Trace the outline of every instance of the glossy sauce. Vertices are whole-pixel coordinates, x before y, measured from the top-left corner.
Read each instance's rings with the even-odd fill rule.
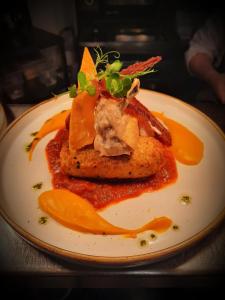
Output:
[[[32,160],[33,151],[42,138],[44,137],[51,132],[65,127],[65,124],[66,120],[70,114],[70,110],[65,110],[55,115],[51,118],[45,121],[45,122],[39,130],[40,131],[36,132],[34,136],[35,136],[28,150],[29,158],[29,160]]]
[[[109,182],[101,180],[91,180],[75,178],[63,173],[60,167],[60,151],[64,140],[68,139],[68,131],[64,129],[59,130],[54,139],[49,142],[46,148],[46,153],[50,171],[52,175],[52,181],[54,189],[66,189],[86,199],[97,209],[102,209],[111,204],[130,198],[135,197],[145,192],[157,190],[167,185],[176,181],[177,177],[177,172],[175,160],[173,155],[169,149],[165,146],[165,163],[161,170],[156,174],[150,177],[141,180]]]
[[[110,223],[98,214],[93,206],[85,199],[67,190],[63,189],[52,189],[54,190],[47,191],[43,193],[39,196],[39,204],[41,209],[53,217],[57,221],[61,223],[65,226],[78,231],[91,233],[96,234],[107,234],[118,235],[122,234],[132,238],[138,234],[147,230],[152,230],[161,233],[167,230],[172,225],[172,221],[166,217],[159,217],[152,220],[143,226],[139,228],[135,229],[129,229],[118,227]]]
[[[171,149],[176,159],[180,162],[186,165],[194,165],[198,164],[202,160],[204,151],[204,145],[202,141],[192,132],[189,129],[175,121],[166,117],[163,113],[153,112],[156,117],[163,121],[168,128],[171,134],[172,138],[172,144]]]

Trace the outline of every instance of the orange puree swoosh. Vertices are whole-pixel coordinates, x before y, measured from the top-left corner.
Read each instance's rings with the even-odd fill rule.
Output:
[[[145,225],[140,228],[136,229],[126,229],[118,227],[113,225],[108,222],[98,214],[94,208],[88,201],[73,193],[67,190],[63,189],[54,189],[42,193],[39,197],[39,204],[41,209],[47,213],[57,221],[65,226],[75,230],[91,233],[98,234],[104,234],[119,235],[123,234],[128,236],[133,237],[138,233],[148,230],[153,230],[159,232],[159,233],[167,230],[171,226],[172,222],[169,218],[165,217],[161,217],[154,219]]]
[[[55,115],[49,119],[45,121],[45,122],[39,130],[35,136],[35,137],[32,142],[31,147],[29,151],[29,160],[32,160],[32,155],[35,148],[39,141],[44,137],[51,132],[65,127],[65,121],[68,116],[69,115],[71,110],[65,110]]]
[[[201,160],[203,156],[204,150],[204,145],[202,141],[192,132],[189,129],[175,121],[165,116],[163,113],[153,112],[156,117],[163,121],[168,128],[171,134],[172,138],[172,144],[171,148],[174,155],[177,160],[182,163],[188,165],[194,165],[198,164]]]

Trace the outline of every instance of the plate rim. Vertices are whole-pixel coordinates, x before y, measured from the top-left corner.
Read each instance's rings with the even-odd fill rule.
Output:
[[[219,226],[225,220],[225,207],[217,216],[213,221],[209,223],[206,227],[199,231],[191,237],[181,242],[163,249],[143,254],[124,256],[101,256],[84,254],[64,249],[50,244],[36,237],[24,229],[9,217],[0,204],[0,214],[9,226],[15,230],[23,239],[36,248],[49,254],[71,261],[79,263],[91,265],[99,267],[103,266],[114,267],[130,267],[140,265],[148,264],[166,259],[173,256],[191,246],[193,246],[207,236]],[[159,92],[153,91],[146,89],[140,89],[144,91],[157,94],[171,99],[179,104],[183,105],[196,112],[206,119],[217,131],[225,141],[225,134],[222,130],[212,119],[195,107],[175,97]],[[57,100],[61,96],[62,96],[68,93],[66,92],[43,101],[31,107],[14,120],[6,129],[0,139],[0,143],[12,128],[22,119],[28,114],[40,106]]]
[[[225,209],[210,223],[204,228],[191,237],[179,243],[161,250],[143,254],[128,256],[110,256],[112,257],[105,256],[101,256],[84,254],[77,252],[70,251],[50,244],[39,239],[30,233],[25,230],[20,226],[10,219],[0,206],[0,213],[4,220],[18,233],[20,237],[24,239],[27,243],[40,250],[51,255],[75,262],[94,266],[97,267],[110,267],[114,268],[121,267],[133,267],[153,263],[164,260],[175,255],[188,248],[195,245],[206,237],[222,224],[225,218]]]

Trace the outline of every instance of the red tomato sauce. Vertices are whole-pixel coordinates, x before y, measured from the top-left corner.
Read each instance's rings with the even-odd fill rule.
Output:
[[[165,147],[165,163],[161,170],[154,175],[147,178],[130,181],[112,181],[114,182],[78,178],[72,177],[66,174],[61,170],[60,163],[60,151],[63,143],[68,137],[68,132],[65,128],[58,131],[54,139],[49,142],[46,148],[46,152],[49,168],[52,175],[52,183],[54,188],[64,188],[86,199],[97,209],[102,209],[111,204],[130,198],[135,197],[145,192],[149,192],[157,190],[167,185],[176,181],[177,177],[177,172],[175,160],[170,150]]]

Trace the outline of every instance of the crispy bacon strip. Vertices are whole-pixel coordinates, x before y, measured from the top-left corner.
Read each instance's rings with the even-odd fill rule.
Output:
[[[161,56],[155,56],[157,57],[152,57],[146,60],[147,61],[138,62],[134,64],[129,66],[126,68],[121,70],[120,74],[125,75],[131,75],[140,72],[144,71],[151,68],[156,64],[162,59]]]
[[[146,122],[146,126],[141,126],[144,128],[150,123],[151,127],[156,128],[156,131],[154,131],[154,134],[156,138],[164,144],[170,147],[172,143],[172,139],[170,134],[166,127],[165,128],[152,113],[143,105],[135,98],[131,98],[129,102],[128,106],[126,107],[125,112],[133,116],[135,116],[138,120],[141,119],[142,125],[143,125],[143,122]],[[159,131],[160,133],[157,132]]]

